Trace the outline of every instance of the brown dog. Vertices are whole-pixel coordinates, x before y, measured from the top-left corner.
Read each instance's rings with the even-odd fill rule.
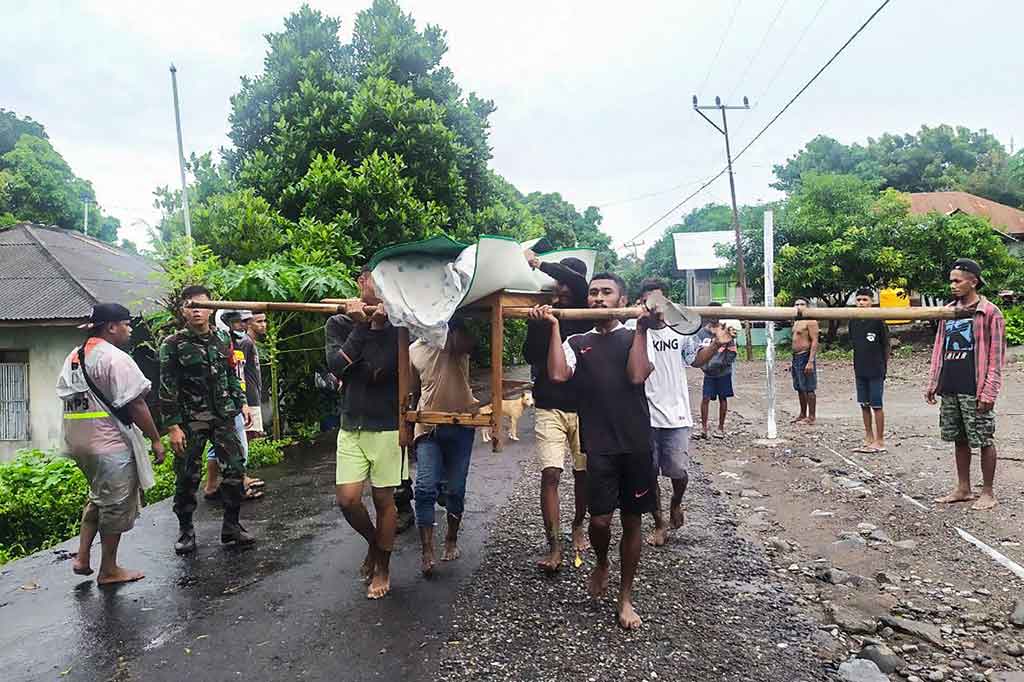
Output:
[[[527,407],[531,407],[535,404],[532,391],[526,390],[521,397],[502,401],[502,407],[503,417],[508,415],[510,422],[509,439],[513,441],[518,441],[517,429],[518,421]],[[490,427],[484,427],[480,429],[483,442],[490,442],[492,435]],[[492,413],[492,409],[490,405],[486,405],[480,409],[479,414],[488,415]]]

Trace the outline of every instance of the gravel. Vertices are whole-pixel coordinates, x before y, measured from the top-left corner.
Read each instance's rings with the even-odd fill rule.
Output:
[[[543,575],[534,565],[545,543],[538,505],[539,473],[526,471],[496,521],[480,567],[458,597],[437,675],[440,681],[477,680],[639,680],[806,682],[836,679],[817,654],[832,639],[797,608],[793,598],[774,575],[762,550],[736,535],[737,519],[712,489],[697,464],[693,466],[687,498],[687,525],[673,534],[665,547],[655,549],[645,545],[635,586],[635,603],[645,622],[639,631],[627,634],[617,626],[614,599],[618,581],[618,523],[614,524],[611,585],[608,597],[596,601],[586,594],[585,581],[593,562],[593,551],[585,553],[583,566],[574,569],[571,554],[565,568],[553,577]],[[572,506],[571,477],[564,473],[561,486],[563,525],[566,535]],[[662,479],[662,498],[668,500],[668,480]],[[652,522],[645,518],[645,536]]]

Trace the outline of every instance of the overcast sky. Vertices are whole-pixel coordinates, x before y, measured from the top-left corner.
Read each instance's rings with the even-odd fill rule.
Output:
[[[497,102],[492,122],[493,167],[523,191],[558,191],[577,206],[599,205],[617,245],[634,237],[724,165],[723,137],[691,110],[693,93],[710,103],[717,94],[731,102],[749,95],[753,110],[733,112],[730,122],[734,151],[744,145],[878,6],[880,0],[659,0],[622,3],[598,2],[407,0],[402,5],[422,24],[435,22],[447,30],[450,49],[446,59],[463,88]],[[238,90],[240,77],[261,71],[266,32],[277,31],[298,2],[30,2],[1,0],[0,106],[38,119],[77,174],[93,182],[101,205],[123,222],[122,236],[139,240],[146,231],[140,220],[156,223],[151,191],[159,185],[179,184],[168,64],[178,65],[186,155],[225,146],[230,96]],[[1024,3],[999,0],[952,2],[895,0],[736,165],[739,202],[773,199],[771,168],[821,132],[849,143],[887,132],[914,132],[922,124],[950,123],[989,129],[1005,143],[1024,144],[1024,52],[1019,45]],[[642,237],[649,247],[663,228],[696,205],[729,199],[725,176]],[[354,14],[370,0],[310,3],[343,21],[342,40],[348,40]]]

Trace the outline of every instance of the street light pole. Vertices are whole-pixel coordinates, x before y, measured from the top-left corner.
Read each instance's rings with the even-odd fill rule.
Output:
[[[180,176],[182,188],[182,203],[187,250],[186,257],[188,265],[192,266],[192,244],[189,203],[183,147],[178,94],[176,79],[176,68],[172,63],[170,67],[177,137]]]
[[[747,97],[743,97],[743,106],[722,104],[720,97],[715,97],[715,105],[699,106],[696,94],[692,99],[694,110],[723,135],[725,141],[727,160],[727,165],[731,195],[732,219],[736,245],[737,271],[739,281],[742,305],[747,306],[749,302],[748,283],[745,266],[744,252],[740,230],[734,178],[732,163],[726,111],[732,109],[750,110]],[[751,325],[745,321],[744,326],[746,333],[746,354],[748,362],[753,358]],[[723,123],[721,127],[705,115],[702,110],[720,110]]]

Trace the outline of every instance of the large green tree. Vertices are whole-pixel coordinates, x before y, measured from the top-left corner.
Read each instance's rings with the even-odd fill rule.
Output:
[[[600,229],[603,219],[598,208],[590,205],[581,214],[572,203],[567,201],[557,192],[549,193],[533,192],[525,197],[526,207],[538,216],[543,227],[543,231],[556,247],[579,247],[593,249],[597,252],[595,271],[614,268],[618,260],[617,255],[611,247],[611,237]]]
[[[806,173],[843,174],[854,175],[880,189],[889,188],[905,192],[925,192],[959,190],[968,191],[993,200],[1015,206],[1024,205],[1024,184],[1014,175],[1011,160],[1004,146],[986,130],[974,131],[962,126],[939,125],[935,127],[924,126],[915,134],[884,134],[877,138],[869,138],[866,144],[855,143],[848,145],[826,136],[815,137],[795,155],[773,169],[778,180],[772,187],[788,192],[796,191]]]
[[[88,214],[88,234],[108,242],[115,242],[120,223],[117,219],[106,215],[96,203],[95,193],[91,183],[75,175],[68,163],[51,144],[42,125],[28,117],[20,118],[13,112],[0,109],[0,226],[23,221],[56,226],[70,230],[83,231],[86,210]]]

